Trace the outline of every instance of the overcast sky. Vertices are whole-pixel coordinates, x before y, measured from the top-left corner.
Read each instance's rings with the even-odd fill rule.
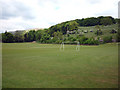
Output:
[[[35,28],[48,28],[52,25],[63,22],[69,20],[79,19],[89,17],[107,16],[111,16],[115,18],[119,17],[118,16],[118,1],[120,0],[1,0],[0,3],[0,13],[2,13],[2,15],[0,17],[0,32],[8,31],[23,30]]]

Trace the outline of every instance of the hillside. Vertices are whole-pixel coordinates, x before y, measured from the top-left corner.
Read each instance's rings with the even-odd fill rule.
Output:
[[[105,16],[107,17],[101,16],[99,17],[94,17],[79,19],[72,20],[60,23],[52,26],[46,29],[34,29],[22,31],[16,31],[11,33],[7,32],[3,33],[2,36],[3,37],[2,42],[7,42],[5,43],[14,42],[29,42],[36,41],[40,43],[54,43],[59,44],[63,42],[67,44],[77,44],[75,43],[80,42],[82,44],[97,45],[101,43],[115,42],[118,41],[117,35],[118,29],[117,19],[115,19],[110,16]]]
[[[78,27],[79,31],[80,34],[82,32],[83,35],[89,38],[90,37],[102,37],[111,35],[111,36],[115,37],[117,33],[115,34],[111,34],[110,31],[114,29],[117,31],[118,29],[118,24],[114,24],[112,25],[104,26],[100,25],[100,28],[103,33],[104,34],[99,36],[95,35],[95,33],[97,30],[96,26],[80,27]],[[75,37],[77,35],[75,34],[71,34],[71,36]],[[83,31],[87,31],[87,33],[86,33]]]

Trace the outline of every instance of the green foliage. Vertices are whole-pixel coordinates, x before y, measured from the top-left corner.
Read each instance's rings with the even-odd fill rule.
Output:
[[[67,30],[73,31],[71,30],[77,30],[78,28],[78,23],[75,21],[68,21],[70,22],[66,21],[68,22],[63,22],[63,23],[52,26],[49,28],[49,33],[52,37],[53,35],[53,33],[58,31],[62,33],[62,34],[66,34],[67,32]]]
[[[69,41],[72,41],[73,39],[72,35],[71,37],[70,35],[68,38]]]
[[[53,35],[56,39],[61,40],[62,40],[62,36],[63,34],[61,32],[57,31],[58,32],[54,32]]]
[[[66,23],[65,26],[67,29],[67,30],[71,31],[79,29],[78,28],[78,23],[76,21],[73,21]]]
[[[55,44],[56,43],[57,44],[61,44],[62,42],[62,40],[56,40]]]
[[[24,40],[27,42],[31,42],[36,40],[35,34],[35,30],[30,30],[30,31],[24,34]]]
[[[97,30],[95,33],[97,35],[102,35],[103,33],[101,30],[100,26],[98,25],[95,26]]]
[[[112,36],[107,36],[103,37],[104,44],[105,43],[113,42],[112,41]]]
[[[89,39],[88,38],[84,36],[83,36],[79,38],[79,42],[82,44],[84,44],[85,41]]]
[[[84,42],[84,44],[93,45],[98,45],[99,43],[99,41],[94,39],[95,38],[90,38]]]
[[[72,41],[76,41],[77,39],[76,38],[72,38]]]
[[[21,31],[16,31],[14,37],[15,42],[24,42],[24,37]]]
[[[48,43],[50,39],[50,35],[47,33],[43,33],[41,38],[40,41],[42,43]]]
[[[107,16],[105,17],[101,16],[96,18],[94,17],[86,18],[78,19],[74,20],[80,25],[78,26],[89,26],[102,25],[109,25],[117,23],[116,22],[116,21],[113,17]]]
[[[57,39],[58,38],[53,37],[50,41],[52,42],[50,43],[56,43]]]
[[[94,26],[100,24],[97,22],[100,22],[96,19],[98,18],[90,17],[92,18],[88,18],[84,19],[83,24],[85,26]]]
[[[36,30],[31,30],[27,32],[23,35],[21,32],[17,31],[16,30],[15,34],[11,40],[10,42],[29,42],[36,41],[42,43],[61,43],[61,41],[67,42],[74,43],[78,41],[79,41],[83,44],[94,44],[98,42],[98,41],[95,40],[90,37],[96,37],[96,38],[100,35],[101,35],[100,38],[106,35],[103,35],[103,33],[107,33],[109,35],[111,33],[113,37],[114,40],[114,37],[116,41],[116,33],[115,35],[117,29],[118,28],[113,28],[116,29],[116,30],[111,30],[112,25],[110,24],[114,24],[115,27],[117,24],[115,26],[116,20],[118,24],[119,23],[119,19],[115,20],[115,19],[109,16],[105,17],[101,16],[99,17],[95,17],[79,19],[63,22],[55,25],[54,25],[47,29],[47,28],[41,30],[35,31]],[[7,37],[5,33],[1,35],[3,36],[3,42],[9,42],[9,39],[8,41]],[[118,41],[120,41],[120,36],[119,31],[118,29],[117,40]],[[77,27],[79,26],[94,26],[92,27]],[[105,25],[111,25],[109,26],[103,26]],[[89,33],[91,29],[92,32],[90,33]],[[93,31],[95,33],[92,33]],[[67,35],[64,34],[68,33],[67,34]],[[11,37],[12,38],[12,34]],[[102,26],[99,26],[100,25]]]
[[[102,19],[101,18],[100,24],[104,25],[107,26],[105,25],[109,25],[113,24],[113,23],[112,19],[111,19],[107,17]]]
[[[35,38],[36,36],[36,41],[40,41],[40,40],[42,36],[42,34],[41,30],[40,30],[36,31],[36,32],[35,36],[36,34]]]
[[[118,19],[118,30],[117,37],[117,41],[120,42],[120,19]]]
[[[10,33],[6,31],[5,33],[2,33],[2,42],[6,43],[10,43],[14,42],[14,39],[13,34]]]

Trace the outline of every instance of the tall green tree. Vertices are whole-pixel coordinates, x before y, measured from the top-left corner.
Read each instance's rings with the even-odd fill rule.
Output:
[[[24,42],[24,36],[22,32],[20,31],[15,31],[15,33],[14,38],[15,42]]]
[[[84,19],[83,24],[85,26],[94,26],[99,24],[99,22],[97,18],[93,17],[89,18]]]
[[[29,38],[28,33],[27,31],[24,35],[24,40],[25,42],[29,42]]]
[[[111,18],[108,17],[106,18],[101,19],[100,24],[104,25],[107,26],[105,25],[109,25],[113,24],[113,22]]]
[[[61,32],[57,31],[58,32],[54,32],[53,35],[56,39],[62,40],[62,36],[63,34]]]
[[[45,43],[49,42],[50,38],[50,35],[47,33],[43,33],[41,38],[40,41],[41,43]]]
[[[40,41],[41,37],[42,37],[42,33],[41,30],[37,30],[39,31],[36,31],[35,37],[36,35],[36,41]]]
[[[117,41],[120,42],[120,19],[118,19],[118,30],[117,37]]]
[[[35,34],[35,30],[30,30],[30,31],[25,33],[24,36],[26,42],[31,42],[36,40]]]
[[[78,23],[76,21],[72,21],[70,22],[69,23],[69,30],[77,30],[78,28]]]
[[[2,33],[2,42],[7,43],[13,43],[14,41],[14,39],[13,34],[6,31],[5,33]]]

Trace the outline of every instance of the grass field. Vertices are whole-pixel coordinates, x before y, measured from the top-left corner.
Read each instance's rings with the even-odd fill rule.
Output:
[[[65,49],[64,51],[60,51],[60,45],[54,44],[55,45],[49,44],[28,43],[3,43],[2,50],[3,56],[2,54],[3,62],[2,60],[3,66],[3,80],[2,87],[5,88],[69,88],[117,88],[118,86],[118,47],[116,43],[112,43],[96,46],[80,46],[80,51],[75,50],[76,46],[74,45],[65,45]]]

